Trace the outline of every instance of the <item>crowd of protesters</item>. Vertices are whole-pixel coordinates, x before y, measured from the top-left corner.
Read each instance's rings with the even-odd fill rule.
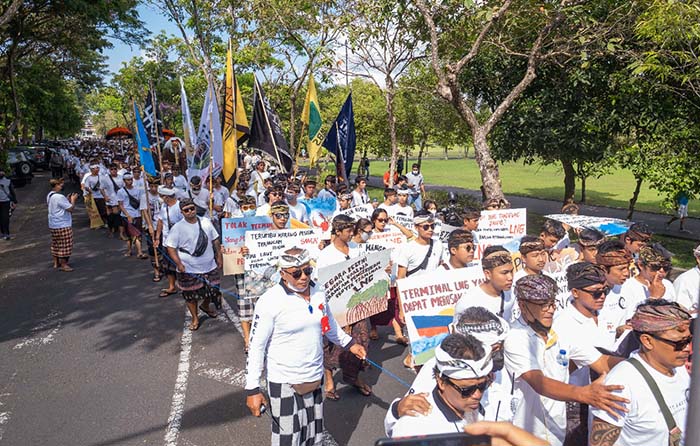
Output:
[[[191,314],[190,330],[199,330],[199,311],[214,319],[221,304],[221,218],[269,215],[273,231],[287,228],[290,219],[309,224],[310,215],[303,202],[315,197],[336,198],[338,207],[317,259],[299,247],[285,250],[278,259],[279,282],[267,288],[245,289],[245,274],[235,276],[238,316],[242,323],[247,357],[246,403],[253,415],[259,416],[266,405],[272,415],[272,445],[311,445],[320,443],[323,430],[323,402],[339,400],[333,370],[341,370],[343,381],[368,397],[373,389],[363,379],[369,344],[381,340],[377,326],[392,326],[391,342],[407,347],[405,317],[395,285],[397,279],[471,267],[479,242],[477,229],[482,210],[498,209],[504,203],[490,200],[480,207],[450,208],[450,216],[427,198],[418,166],[391,186],[386,180],[383,203],[369,199],[366,177],[357,177],[351,186],[328,174],[321,185],[307,176],[281,173],[259,153],[248,152],[241,158],[236,189],[228,191],[220,176],[187,178],[178,156],[163,160],[158,177],[146,177],[133,159],[113,145],[91,143],[75,146],[63,154],[60,172],[56,166],[47,198],[53,267],[68,273],[73,244],[72,217],[79,194],[61,195],[65,180],[79,184],[86,202],[94,203],[96,228],[124,241],[124,256],[150,260],[153,281],[168,283],[157,294],[163,298],[180,293]],[[419,368],[407,350],[403,364],[417,373],[410,391],[391,402],[384,421],[387,436],[400,437],[467,431],[498,433],[495,427],[484,428],[478,421],[505,421],[532,434],[521,444],[594,445],[683,444],[688,398],[692,337],[690,321],[696,316],[700,291],[699,265],[670,281],[671,253],[653,239],[653,234],[643,223],[633,224],[625,234],[612,238],[592,229],[574,230],[554,220],[546,220],[537,235],[522,237],[519,250],[522,266],[515,272],[513,254],[502,246],[489,246],[482,250],[480,262],[485,281],[457,301],[449,334],[435,350],[435,357]],[[361,245],[394,226],[406,237],[386,271],[392,280],[387,311],[345,327],[339,326],[326,304],[324,289],[315,282],[317,270],[362,255]],[[579,257],[565,272],[570,295],[563,310],[557,303],[558,284],[542,270],[566,248],[573,248]],[[458,216],[458,226],[444,243],[434,238],[436,223]],[[351,219],[343,210],[372,203],[374,210],[369,218]],[[397,222],[399,215],[413,221],[412,231]],[[562,212],[577,213],[577,207],[570,203]],[[699,246],[693,252],[700,265]]]

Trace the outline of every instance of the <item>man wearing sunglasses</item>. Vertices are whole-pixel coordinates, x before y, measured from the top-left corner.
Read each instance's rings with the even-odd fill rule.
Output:
[[[463,432],[465,426],[479,420],[480,400],[491,383],[493,364],[490,345],[486,345],[470,334],[449,334],[435,349],[435,365],[432,370],[435,380],[435,385],[425,399],[432,409],[424,414],[406,415],[398,419],[391,430],[392,437],[406,437],[455,432]]]
[[[300,445],[321,443],[323,431],[323,398],[321,388],[323,373],[323,337],[348,350],[360,359],[366,358],[366,351],[339,327],[327,305],[324,291],[311,280],[313,269],[308,251],[295,247],[282,252],[278,261],[281,280],[261,296],[256,305],[250,339],[250,346],[246,376],[246,405],[254,416],[261,416],[261,405],[267,404],[259,386],[263,371],[266,365],[270,415],[273,421],[271,443],[275,445],[289,444]]]
[[[460,229],[453,230],[448,237],[447,246],[449,253],[449,259],[441,265],[444,269],[449,270],[463,268],[467,266],[473,261],[475,248],[471,232]]]
[[[627,304],[625,321],[629,320],[634,313],[638,304],[648,299],[663,299],[674,302],[676,301],[675,290],[672,283],[666,279],[671,270],[671,254],[658,242],[640,249],[637,265],[640,273],[628,280],[622,285],[621,294],[625,299]]]
[[[590,439],[590,446],[675,445],[682,444],[682,431],[686,424],[690,378],[684,365],[691,352],[692,342],[690,313],[679,304],[661,299],[646,301],[639,305],[629,322],[641,346],[628,360],[621,363],[608,374],[605,380],[606,385],[625,386],[619,395],[630,401],[614,415],[594,408]],[[697,444],[697,440],[686,439],[685,444]],[[653,386],[658,387],[658,392],[653,390]]]
[[[580,342],[580,337],[573,341],[563,339],[551,328],[557,304],[556,297],[558,290],[555,280],[545,275],[529,275],[520,279],[514,288],[521,312],[520,318],[514,323],[504,344],[506,368],[514,381],[514,393],[513,402],[515,409],[513,424],[547,441],[553,446],[564,445],[567,427],[566,402],[576,402],[597,407],[615,416],[628,400],[611,393],[623,389],[621,385],[603,385],[602,378],[586,386],[569,385],[569,362],[573,361],[578,367],[588,366],[598,373],[607,372],[612,363],[590,344]]]

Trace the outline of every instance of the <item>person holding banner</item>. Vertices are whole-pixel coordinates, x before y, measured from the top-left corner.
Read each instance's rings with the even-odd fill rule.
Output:
[[[447,244],[449,255],[448,261],[441,264],[442,267],[447,270],[463,268],[472,262],[474,258],[475,248],[471,232],[460,229],[453,230],[448,237]]]
[[[107,227],[108,218],[109,214],[106,205],[105,197],[106,193],[104,183],[109,181],[100,174],[100,165],[94,161],[89,167],[89,173],[84,176],[81,182],[81,186],[85,196],[91,196],[105,228]]]
[[[462,313],[468,308],[474,306],[482,306],[510,323],[518,318],[519,310],[510,290],[513,283],[513,267],[511,253],[500,245],[486,247],[483,253],[481,263],[486,281],[477,287],[469,289],[460,299],[455,306],[454,320],[457,321]]]
[[[216,311],[211,311],[209,307],[211,301],[219,298],[220,292],[217,288],[220,282],[220,275],[219,270],[223,264],[219,235],[210,220],[196,215],[196,207],[193,200],[185,199],[180,201],[179,206],[184,219],[175,224],[171,229],[165,243],[170,257],[176,265],[177,273],[177,283],[192,317],[189,329],[196,332],[200,324],[198,313],[197,301],[203,300],[199,308],[212,319],[217,317]]]
[[[595,229],[587,229],[587,228],[580,231],[578,235],[578,242],[571,246],[579,253],[579,260],[592,263],[596,263],[596,256],[599,247],[605,240],[605,235],[601,232]]]
[[[116,198],[120,210],[124,228],[124,232],[128,238],[127,241],[127,250],[124,255],[129,258],[132,254],[132,249],[135,245],[138,259],[146,259],[149,257],[143,253],[140,239],[142,226],[144,220],[150,224],[150,216],[147,212],[147,208],[146,197],[143,189],[137,190],[133,185],[133,177],[131,173],[127,173],[122,177],[124,185],[118,192]]]
[[[544,243],[541,238],[527,235],[522,237],[519,247],[520,257],[522,264],[522,268],[515,272],[513,279],[513,283],[517,283],[520,278],[529,275],[534,275],[541,274],[545,266],[548,259],[547,251],[545,249]]]
[[[299,248],[291,248],[282,252],[278,259],[281,281],[261,295],[256,305],[246,372],[246,405],[254,416],[261,417],[261,407],[267,403],[259,387],[263,371],[266,365],[270,413],[273,421],[271,439],[271,445],[296,445],[321,444],[323,432],[323,401],[321,387],[323,375],[323,337],[349,351],[361,360],[367,356],[365,348],[357,344],[338,325],[326,304],[325,292],[311,280],[313,269],[309,252]]]
[[[183,219],[175,189],[164,186],[158,186],[158,193],[163,201],[163,204],[156,219],[156,231],[153,242],[154,250],[158,251],[164,240],[167,240],[170,230],[178,222]],[[165,275],[168,281],[168,287],[160,290],[159,297],[163,298],[178,292],[176,285],[176,266],[170,257],[165,257],[160,264],[160,276]]]
[[[518,281],[515,291],[522,314],[512,327],[504,343],[506,368],[514,380],[515,410],[513,424],[530,432],[556,446],[564,444],[567,425],[565,401],[587,404],[601,409],[614,417],[618,416],[617,411],[624,411],[623,404],[630,401],[613,393],[625,387],[619,385],[605,386],[601,378],[586,386],[569,385],[569,360],[579,367],[588,366],[599,374],[606,373],[614,363],[589,344],[563,339],[551,329],[556,305],[557,286],[555,280],[545,275],[528,275]]]

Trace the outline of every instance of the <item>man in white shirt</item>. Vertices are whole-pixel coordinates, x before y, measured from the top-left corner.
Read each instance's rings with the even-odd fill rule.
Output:
[[[133,186],[137,189],[146,190],[146,186],[144,178],[142,176],[142,172],[140,167],[138,166],[134,166],[130,171],[133,176]]]
[[[447,247],[449,254],[449,258],[440,265],[447,270],[463,268],[467,266],[473,261],[475,249],[471,232],[460,229],[456,229],[449,234],[447,242]]]
[[[458,320],[461,313],[468,307],[477,306],[483,307],[503,318],[510,323],[519,317],[519,311],[511,290],[513,282],[513,270],[512,257],[509,251],[499,245],[490,246],[484,250],[481,263],[486,281],[477,287],[469,289],[460,299],[455,306],[454,321]]]
[[[63,178],[50,180],[51,190],[47,197],[48,213],[48,224],[51,235],[51,253],[53,260],[53,267],[65,272],[70,272],[74,269],[69,266],[68,262],[72,252],[73,244],[72,215],[78,195],[77,193],[72,193],[68,198],[61,194],[64,184]]]
[[[289,207],[290,216],[300,222],[307,224],[309,224],[309,217],[306,206],[298,201],[298,196],[300,192],[300,188],[298,184],[294,183],[289,183],[285,192],[286,201]]]
[[[614,343],[624,330],[626,311],[628,307],[628,301],[621,295],[622,286],[630,277],[629,265],[632,260],[623,243],[618,240],[608,240],[599,246],[596,256],[596,264],[603,268],[606,276],[606,284],[609,288],[603,307],[600,311],[599,321],[605,324],[605,330],[608,334],[607,344]]]
[[[520,278],[514,290],[521,310],[521,317],[513,325],[504,345],[506,368],[513,378],[514,384],[513,396],[515,409],[513,424],[547,441],[553,446],[561,446],[564,442],[567,424],[566,415],[566,401],[583,403],[602,408],[610,413],[622,408],[619,403],[628,401],[613,394],[612,390],[619,390],[622,386],[605,386],[598,380],[589,385],[581,387],[568,384],[570,359],[579,367],[589,366],[598,373],[608,372],[611,365],[610,357],[604,356],[591,346],[577,342],[571,344],[562,339],[551,329],[556,305],[557,284],[553,279],[545,275],[531,275]]]
[[[355,188],[352,192],[352,206],[359,206],[370,202],[369,196],[366,190],[367,183],[366,178],[362,176],[358,176],[355,180]]]
[[[605,235],[600,231],[593,229],[582,229],[578,235],[578,242],[571,246],[579,253],[579,260],[586,261],[592,263],[596,263],[596,256],[599,247],[605,240]]]
[[[332,175],[328,175],[325,179],[324,184],[324,189],[318,192],[318,198],[327,199],[332,198],[336,198],[337,196],[335,189],[336,187],[336,176]]]
[[[413,208],[409,204],[409,199],[410,191],[408,188],[404,187],[397,190],[398,198],[398,203],[394,207],[394,211],[395,215],[403,215],[413,219],[414,212]]]
[[[146,259],[149,257],[143,253],[140,236],[144,220],[150,223],[150,217],[147,212],[147,205],[145,193],[143,189],[139,190],[133,186],[133,177],[131,173],[126,173],[123,178],[124,186],[117,192],[117,200],[121,215],[124,228],[124,232],[127,237],[127,249],[125,256],[130,258],[134,245],[136,248],[137,258],[142,259]]]
[[[179,167],[174,167],[171,175],[173,180],[173,184],[179,191],[183,193],[188,190],[188,183],[187,178],[181,174]]]
[[[543,242],[546,250],[550,251],[554,250],[558,242],[566,236],[566,232],[562,224],[558,221],[550,219],[545,219],[539,235]]]
[[[265,179],[270,178],[270,174],[265,170],[265,162],[261,159],[256,162],[255,169],[251,174],[249,184],[249,188],[246,194],[253,196],[257,198],[265,189],[264,183]]]
[[[409,205],[414,205],[416,210],[422,210],[422,202],[421,198],[423,194],[425,194],[424,180],[418,164],[414,163],[412,166],[412,171],[405,175],[409,189],[410,189]]]
[[[651,240],[653,233],[647,225],[643,223],[633,223],[630,227],[627,232],[623,234],[620,238],[623,243],[629,255],[636,261],[638,258],[640,250],[648,244]],[[636,269],[633,274],[637,273]],[[635,268],[633,264],[631,268]]]
[[[700,245],[698,245],[693,252],[697,264],[695,267],[683,273],[676,278],[674,282],[674,287],[676,294],[677,302],[685,307],[693,313],[697,313],[698,309],[698,301],[700,298]]]
[[[202,217],[210,217],[210,209],[209,190],[203,187],[203,183],[201,177],[197,176],[193,176],[190,180],[190,187],[186,194],[194,203],[196,207],[197,216]]]
[[[177,284],[182,294],[192,318],[189,328],[192,332],[199,328],[200,322],[198,315],[197,302],[203,300],[199,308],[212,319],[217,317],[216,311],[210,311],[209,304],[213,299],[217,299],[220,294],[217,287],[220,283],[220,275],[219,270],[222,266],[222,256],[219,235],[209,219],[198,217],[193,200],[186,199],[179,201],[180,209],[184,218],[173,226],[164,244],[168,250],[168,254],[175,264],[177,271]]]
[[[106,227],[110,215],[106,207],[105,194],[106,194],[105,185],[109,180],[100,174],[100,165],[96,163],[92,163],[89,167],[89,172],[83,178],[81,182],[81,187],[85,196],[91,195],[93,199],[98,212]]]
[[[491,383],[493,365],[490,345],[486,345],[470,334],[449,334],[435,349],[435,363],[433,370],[435,377],[435,384],[426,398],[432,410],[426,414],[404,415],[394,424],[391,434],[392,437],[411,437],[435,434],[463,432],[466,425],[476,422],[479,418],[480,401]]]
[[[313,269],[308,251],[298,248],[290,248],[280,255],[278,264],[280,271],[281,281],[262,295],[256,305],[250,339],[250,347],[246,370],[246,405],[255,417],[261,416],[261,406],[267,403],[259,387],[263,371],[266,365],[270,415],[273,419],[271,445],[297,445],[320,444],[323,432],[323,401],[321,387],[323,372],[323,337],[348,350],[360,359],[366,358],[366,351],[339,327],[326,304],[325,293],[311,281]]]
[[[300,197],[300,199],[305,200],[310,200],[315,198],[316,192],[317,182],[314,180],[308,179],[303,182],[303,197]]]
[[[176,190],[165,186],[158,186],[158,193],[164,204],[160,207],[158,215],[156,219],[156,231],[153,242],[154,250],[159,250],[159,248],[168,237],[170,229],[178,222],[183,219],[178,200],[176,194]],[[165,275],[168,281],[168,287],[160,290],[159,297],[164,298],[170,295],[177,293],[176,280],[176,265],[169,256],[161,256],[162,260],[160,264],[160,275]]]
[[[107,221],[112,234],[119,233],[119,237],[123,240],[128,240],[125,235],[124,228],[120,214],[121,210],[119,206],[117,194],[120,189],[123,188],[124,184],[122,177],[118,173],[118,168],[116,164],[113,163],[109,165],[109,173],[104,177],[108,180],[104,182],[103,187],[106,194],[105,199],[109,215]]]
[[[641,348],[631,355],[630,359],[616,366],[605,378],[605,384],[624,388],[616,394],[629,401],[614,413],[594,409],[589,444],[593,446],[683,445],[683,431],[686,425],[690,379],[684,365],[692,350],[692,335],[690,331],[690,313],[678,304],[661,299],[646,301],[638,307],[630,322]],[[697,439],[686,439],[685,445],[697,444]],[[658,386],[658,394],[651,390],[650,384]],[[668,413],[668,421],[663,413]]]
[[[378,205],[378,208],[386,210],[388,215],[393,217],[396,213],[396,204],[398,200],[398,196],[396,190],[393,188],[385,188],[384,193],[384,201]]]
[[[527,235],[522,237],[519,248],[520,256],[522,263],[522,268],[514,274],[513,283],[517,283],[520,278],[527,275],[533,275],[542,274],[542,271],[548,259],[548,255],[543,242],[541,238]]]

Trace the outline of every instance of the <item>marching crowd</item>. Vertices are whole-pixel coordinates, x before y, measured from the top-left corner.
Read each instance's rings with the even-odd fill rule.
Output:
[[[309,224],[311,216],[303,201],[317,197],[336,198],[337,208],[317,259],[298,246],[282,251],[277,262],[279,281],[269,288],[252,291],[244,286],[245,274],[236,275],[237,308],[246,344],[246,404],[255,417],[270,409],[273,445],[312,445],[321,442],[324,400],[339,400],[333,372],[340,369],[343,382],[370,396],[373,388],[362,378],[369,344],[381,338],[377,326],[391,326],[395,343],[407,346],[406,322],[396,279],[475,266],[481,208],[457,209],[459,224],[443,242],[436,238],[436,225],[449,217],[424,196],[423,179],[417,165],[393,187],[385,187],[383,203],[369,200],[366,177],[357,177],[351,187],[329,174],[321,186],[309,178],[276,172],[259,154],[247,153],[241,161],[236,189],[231,193],[218,178],[185,177],[177,156],[165,157],[158,178],[148,178],[116,147],[92,144],[73,148],[65,161],[67,178],[80,184],[92,226],[125,241],[124,255],[150,260],[154,282],[168,281],[158,294],[164,298],[180,292],[192,316],[190,330],[198,330],[200,311],[213,318],[221,304],[221,218],[269,215],[273,231],[288,228],[290,219]],[[683,273],[670,282],[671,253],[653,239],[653,233],[642,223],[633,224],[622,236],[611,238],[593,229],[573,230],[555,220],[546,220],[538,234],[521,238],[519,252],[522,264],[516,272],[512,253],[500,245],[483,248],[479,264],[485,280],[457,301],[449,335],[435,348],[435,356],[420,368],[407,353],[403,364],[417,373],[410,390],[392,402],[384,420],[387,436],[400,437],[456,432],[484,432],[482,421],[506,421],[530,433],[523,444],[580,445],[683,445],[688,400],[692,340],[691,319],[696,316],[700,294],[700,265]],[[317,270],[364,254],[363,245],[394,227],[406,238],[393,252],[387,272],[392,282],[386,311],[341,328],[327,306],[323,287],[317,283]],[[53,267],[69,273],[73,241],[71,216],[79,196],[61,194],[65,179],[54,178],[47,198]],[[562,307],[557,301],[558,283],[543,272],[545,265],[568,249],[578,257],[565,273],[570,295]],[[374,208],[368,218],[352,219],[344,210],[369,204]],[[413,220],[412,230],[398,223],[398,215]],[[496,209],[500,203],[485,202],[482,209]],[[577,213],[576,205],[569,204],[562,213]],[[700,264],[699,245],[693,253]]]

